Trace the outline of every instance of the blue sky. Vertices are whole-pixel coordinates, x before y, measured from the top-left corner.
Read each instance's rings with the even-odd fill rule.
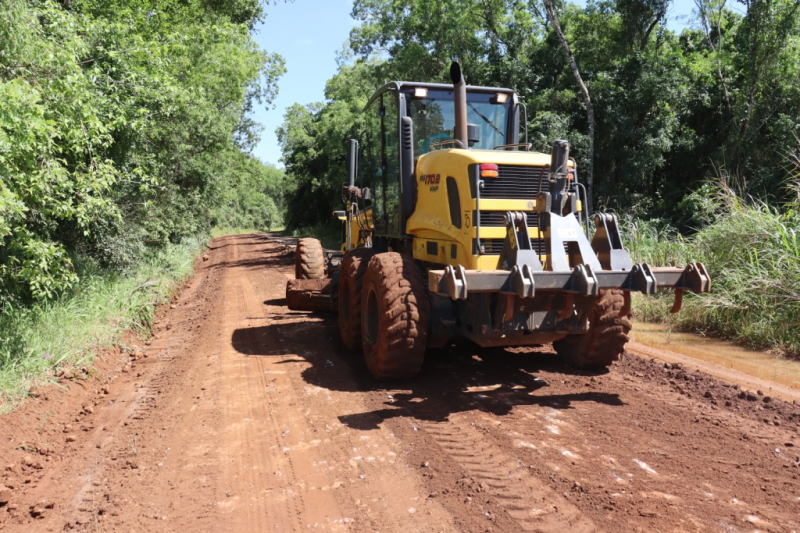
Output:
[[[255,119],[264,125],[261,141],[254,150],[254,154],[262,160],[280,166],[281,151],[274,132],[282,122],[286,108],[295,103],[307,104],[323,100],[325,82],[337,72],[336,55],[348,38],[351,28],[355,26],[355,21],[351,18],[352,0],[295,0],[289,4],[281,2],[267,6],[267,16],[265,22],[258,27],[255,39],[262,49],[282,55],[286,62],[287,72],[279,81],[279,92],[274,109],[266,110],[262,107],[254,111]],[[694,7],[694,0],[674,0],[670,11],[668,28],[678,30],[688,25],[688,16]],[[572,0],[579,5],[585,5],[585,0]]]
[[[282,122],[285,109],[295,103],[307,104],[323,100],[325,82],[337,72],[336,55],[348,38],[351,28],[355,26],[355,21],[351,18],[352,0],[296,0],[288,4],[280,0],[277,4],[266,6],[267,16],[264,23],[258,27],[255,39],[261,48],[270,52],[277,52],[285,59],[287,72],[279,81],[279,93],[272,110],[258,109],[254,114],[256,120],[264,125],[261,141],[253,153],[263,161],[279,165],[281,153],[274,131]]]

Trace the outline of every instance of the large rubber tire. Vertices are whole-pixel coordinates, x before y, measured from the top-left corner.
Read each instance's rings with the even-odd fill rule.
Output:
[[[295,255],[295,275],[296,279],[320,279],[324,277],[324,263],[323,250],[319,240],[311,238],[298,239]]]
[[[554,342],[553,346],[560,357],[571,365],[581,368],[601,368],[608,367],[622,355],[625,346],[629,339],[629,335],[632,325],[628,316],[620,316],[624,306],[624,291],[613,289],[600,290],[589,313],[590,329],[586,334],[576,335],[570,335],[561,340]]]
[[[409,378],[418,375],[425,355],[428,321],[428,300],[422,274],[412,258],[395,252],[375,255],[370,261],[365,275],[362,299],[362,346],[369,371],[375,378],[383,380]]]
[[[370,260],[375,254],[371,248],[357,248],[345,254],[340,267],[338,290],[338,314],[340,333],[343,343],[348,350],[355,352],[361,350],[361,304],[364,276]]]

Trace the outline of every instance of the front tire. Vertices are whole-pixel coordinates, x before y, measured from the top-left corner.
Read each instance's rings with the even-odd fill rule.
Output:
[[[602,368],[607,367],[620,358],[629,339],[629,333],[632,327],[629,316],[622,316],[620,312],[624,309],[625,297],[623,290],[611,289],[601,290],[589,313],[590,328],[587,333],[579,335],[571,335],[553,343],[554,348],[559,356],[569,364],[581,368]]]
[[[421,369],[425,353],[428,321],[428,300],[422,274],[412,258],[393,252],[375,255],[370,261],[365,276],[361,305],[362,343],[366,362],[370,372],[375,378],[385,380],[415,377]]]
[[[341,338],[346,348],[353,353],[361,349],[361,305],[364,277],[370,260],[375,254],[371,248],[357,248],[346,253],[341,263],[338,290],[338,315]]]
[[[295,252],[295,275],[296,279],[322,279],[324,276],[324,263],[323,250],[319,240],[311,238],[304,238],[298,240],[297,246]]]

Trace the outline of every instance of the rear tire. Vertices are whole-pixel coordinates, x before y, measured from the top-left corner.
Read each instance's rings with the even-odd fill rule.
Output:
[[[554,342],[553,346],[560,357],[571,365],[581,368],[602,368],[607,367],[620,358],[629,339],[628,335],[632,326],[628,316],[620,316],[625,302],[624,291],[613,289],[601,290],[592,307],[589,314],[590,328],[587,333],[579,335],[570,335],[561,340]]]
[[[296,279],[320,279],[324,277],[324,263],[323,250],[319,240],[311,238],[298,239],[295,255],[295,273]]]
[[[428,320],[428,300],[422,274],[412,258],[393,252],[376,255],[370,260],[365,277],[362,299],[362,344],[367,365],[372,375],[381,380],[408,378],[418,375],[425,355]]]
[[[341,338],[345,346],[349,351],[356,352],[361,348],[361,302],[364,277],[369,261],[375,254],[371,248],[357,248],[346,253],[341,263],[338,290],[338,315]]]

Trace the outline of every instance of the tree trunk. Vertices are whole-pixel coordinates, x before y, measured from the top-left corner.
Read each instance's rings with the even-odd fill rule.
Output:
[[[594,147],[595,120],[593,107],[588,90],[582,79],[577,64],[555,14],[552,0],[543,0],[547,13],[548,17],[553,25],[561,44],[570,64],[572,71],[581,91],[587,111],[589,145],[588,166],[584,173],[586,182],[587,196],[587,204],[585,208],[585,213],[591,213],[593,209],[593,169]]]

